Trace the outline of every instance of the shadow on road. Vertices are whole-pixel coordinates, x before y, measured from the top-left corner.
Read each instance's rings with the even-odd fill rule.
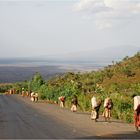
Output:
[[[83,137],[75,138],[78,139],[140,139],[140,131],[138,132],[133,132],[122,134],[114,134],[99,136],[95,136]]]
[[[112,120],[108,121],[102,120],[97,120],[97,124],[99,122],[108,123],[106,124],[115,123],[119,123],[121,124],[124,123],[118,120],[116,121]]]
[[[88,115],[92,114],[89,112],[84,113],[86,112],[76,112],[75,114]]]

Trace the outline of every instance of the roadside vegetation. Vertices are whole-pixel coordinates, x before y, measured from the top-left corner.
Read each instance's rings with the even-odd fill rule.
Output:
[[[123,120],[127,122],[133,122],[133,102],[132,95],[135,94],[140,95],[140,52],[139,52],[133,56],[129,58],[128,56],[124,58],[121,62],[113,62],[111,63],[113,64],[108,66],[103,69],[97,71],[93,71],[86,73],[77,73],[69,72],[62,75],[58,75],[48,80],[43,80],[42,76],[38,73],[36,73],[32,79],[32,80],[19,83],[16,83],[9,86],[7,85],[0,86],[0,92],[2,92],[6,91],[10,88],[15,88],[17,93],[21,93],[21,90],[23,86],[25,90],[38,92],[39,94],[40,99],[44,100],[48,100],[48,102],[53,103],[58,103],[58,97],[62,95],[66,96],[66,107],[69,108],[71,104],[71,99],[73,95],[77,95],[78,97],[79,103],[80,105],[79,110],[84,111],[91,111],[91,105],[90,101],[93,94],[97,94],[97,99],[101,99],[103,102],[106,97],[111,97],[114,104],[114,106],[112,112],[112,114],[114,118]],[[103,104],[100,110],[101,114],[103,111]]]

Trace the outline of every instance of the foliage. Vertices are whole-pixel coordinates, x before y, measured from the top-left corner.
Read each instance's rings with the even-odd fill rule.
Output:
[[[31,90],[36,91],[38,91],[40,87],[44,82],[42,77],[41,74],[40,75],[37,71],[33,78],[30,84],[30,86]]]
[[[62,95],[66,96],[66,107],[70,107],[71,103],[71,99],[73,95],[77,95],[78,96],[79,104],[79,109],[83,111],[91,111],[91,98],[93,94],[93,93],[97,95],[97,100],[101,100],[104,101],[105,97],[109,97],[112,99],[114,106],[112,112],[112,116],[115,118],[124,120],[127,122],[133,122],[133,100],[131,97],[132,94],[135,93],[140,96],[140,68],[139,70],[140,62],[140,53],[137,53],[136,55],[130,58],[128,56],[123,59],[124,60],[115,64],[113,61],[113,65],[110,65],[101,70],[88,72],[88,73],[80,73],[69,72],[62,75],[58,75],[55,77],[46,81],[43,80],[42,76],[38,73],[36,73],[31,81],[27,81],[22,83],[16,83],[13,87],[19,90],[24,86],[25,90],[34,91],[38,92],[41,99],[44,99],[55,102],[58,102],[58,97]],[[103,111],[103,102],[101,108],[100,110],[102,114]]]
[[[133,72],[132,71],[130,68],[131,67],[126,66],[128,67],[124,67],[122,70],[123,73],[128,77],[134,76],[136,74]]]
[[[5,84],[7,85],[3,84],[5,85],[0,85],[0,93],[4,93],[8,91],[12,86],[12,84]]]

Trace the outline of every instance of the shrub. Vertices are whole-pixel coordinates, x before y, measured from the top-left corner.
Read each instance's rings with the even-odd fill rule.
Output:
[[[133,73],[132,71],[128,66],[126,68],[125,66],[122,70],[122,71],[127,77],[131,77],[135,75],[134,71]]]

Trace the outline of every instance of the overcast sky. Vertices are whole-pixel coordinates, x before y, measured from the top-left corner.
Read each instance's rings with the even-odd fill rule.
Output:
[[[0,57],[29,57],[59,55],[68,54],[74,53],[74,54],[78,53],[79,55],[86,51],[87,52],[106,51],[112,50],[112,54],[114,50],[119,52],[119,49],[123,48],[124,46],[128,53],[128,54],[132,54],[139,50],[140,50],[140,0],[0,0]]]

